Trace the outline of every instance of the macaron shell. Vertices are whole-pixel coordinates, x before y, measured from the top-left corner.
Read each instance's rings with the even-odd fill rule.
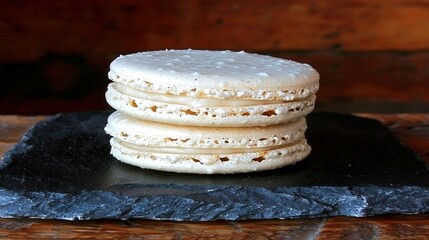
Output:
[[[294,119],[300,118],[311,112],[314,108],[316,96],[312,95],[306,99],[301,100],[284,102],[279,104],[273,104],[249,106],[229,107],[198,107],[168,103],[158,102],[142,99],[123,94],[115,89],[112,84],[109,84],[106,94],[106,99],[110,106],[117,110],[134,117],[152,121],[162,122],[172,124],[202,126],[244,127],[259,126],[264,126],[285,123]]]
[[[161,153],[146,151],[139,151],[135,149],[127,147],[118,140],[112,138],[111,142],[112,148],[111,152],[114,157],[123,162],[132,165],[146,169],[150,169],[173,172],[183,173],[206,174],[222,174],[261,171],[278,168],[296,163],[309,155],[311,148],[304,139],[294,145],[272,150],[261,152],[245,153],[218,155],[191,155],[183,154]]]
[[[118,57],[110,64],[110,71],[108,75],[111,80],[121,82],[127,85],[140,90],[178,95],[206,97],[225,99],[239,98],[260,99],[266,100],[271,99],[282,99],[289,100],[305,97],[315,93],[319,86],[319,74],[309,65],[273,57],[242,52],[191,50],[168,50],[164,51],[153,51],[136,53]]]
[[[305,118],[301,118],[289,123],[285,124],[272,125],[264,127],[240,128],[214,128],[191,126],[184,126],[160,123],[133,118],[120,112],[115,112],[110,115],[105,129],[108,134],[120,140],[142,146],[157,147],[209,148],[245,148],[268,147],[291,144],[304,138],[304,134],[306,129],[306,123]]]

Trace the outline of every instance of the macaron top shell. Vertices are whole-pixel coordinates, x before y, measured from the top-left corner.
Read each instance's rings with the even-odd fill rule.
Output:
[[[264,127],[242,128],[230,128],[226,127],[216,128],[212,128],[193,126],[185,126],[152,122],[130,117],[117,111],[110,115],[108,119],[108,123],[105,129],[107,133],[121,140],[144,146],[165,147],[183,147],[206,148],[249,148],[275,146],[291,144],[299,140],[303,139],[306,128],[306,122],[304,118],[296,119],[298,120],[285,124],[281,124]]]
[[[246,99],[269,100],[275,99],[292,100],[298,98],[304,98],[316,92],[319,85],[319,74],[310,65],[268,56],[253,54],[244,52],[222,51],[192,50],[171,50],[142,52],[120,56],[111,63],[110,67],[109,78],[114,81],[120,82],[136,89],[145,91],[195,97],[208,97],[222,99]]]

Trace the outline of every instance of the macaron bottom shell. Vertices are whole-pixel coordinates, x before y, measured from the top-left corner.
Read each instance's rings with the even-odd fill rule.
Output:
[[[308,98],[273,104],[264,104],[264,101],[260,101],[260,105],[220,107],[213,106],[203,107],[196,107],[188,105],[161,102],[139,98],[121,93],[113,85],[109,85],[106,95],[106,99],[109,105],[115,109],[136,118],[152,121],[183,125],[217,127],[245,127],[273,125],[290,121],[303,117],[313,111],[315,104],[316,96],[311,94]]]
[[[159,152],[156,148],[152,152],[149,147],[143,151],[139,150],[137,145],[134,147],[128,143],[125,143],[113,137],[110,142],[112,147],[111,154],[120,161],[132,165],[142,168],[164,171],[181,173],[204,174],[225,174],[251,172],[267,170],[279,168],[296,163],[309,155],[311,151],[311,147],[307,143],[305,138],[294,144],[260,152],[256,147],[253,152],[214,154],[189,154],[165,152]]]

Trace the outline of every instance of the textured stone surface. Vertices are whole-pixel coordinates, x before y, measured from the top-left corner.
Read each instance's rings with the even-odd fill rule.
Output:
[[[388,130],[376,121],[352,116],[328,113],[313,113],[308,117],[309,127],[307,137],[314,150],[309,158],[293,166],[273,171],[247,174],[209,176],[167,173],[140,169],[120,163],[109,155],[108,137],[103,130],[109,112],[62,113],[34,126],[16,147],[6,154],[0,166],[0,217],[27,217],[65,219],[134,218],[205,221],[219,219],[263,219],[338,216],[367,216],[390,213],[420,213],[429,211],[429,173],[424,163],[418,160],[414,154],[399,143]]]

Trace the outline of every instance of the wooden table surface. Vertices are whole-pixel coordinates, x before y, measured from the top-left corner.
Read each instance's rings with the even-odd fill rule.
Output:
[[[117,220],[78,221],[42,220],[34,219],[0,219],[0,239],[66,239],[70,238],[85,239],[211,239],[429,239],[429,214],[420,214],[418,215],[391,215],[363,218],[339,217],[308,219],[282,220],[223,221],[203,222],[183,222],[140,220],[121,221]],[[397,114],[393,115],[373,114],[356,114],[360,116],[377,119],[390,128],[395,135],[407,146],[412,149],[424,160],[429,162],[429,114]],[[25,131],[35,123],[46,117],[40,116],[31,117],[15,116],[0,116],[0,156],[19,141]]]

